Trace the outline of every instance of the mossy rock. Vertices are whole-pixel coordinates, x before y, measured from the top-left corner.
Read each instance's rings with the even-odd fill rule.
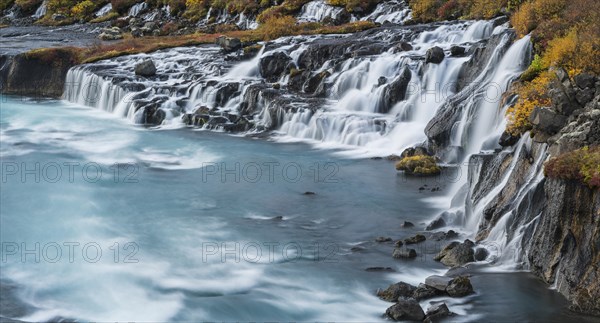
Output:
[[[437,164],[434,157],[430,156],[422,155],[418,155],[416,156],[406,157],[400,160],[396,165],[396,169],[410,175],[431,176],[437,175],[441,173],[441,168]]]

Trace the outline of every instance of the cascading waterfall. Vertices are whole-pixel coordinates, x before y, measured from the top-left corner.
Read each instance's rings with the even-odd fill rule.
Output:
[[[39,19],[44,16],[47,12],[47,7],[48,1],[46,0],[44,0],[40,6],[38,7],[36,11],[32,16],[35,19]]]
[[[372,13],[360,19],[366,21],[371,21],[375,22],[380,23],[388,22],[398,24],[402,24],[403,22],[412,18],[412,14],[410,9],[404,1],[399,1],[394,0],[390,1],[383,1],[378,4]]]
[[[97,17],[101,17],[107,15],[112,9],[112,4],[110,3],[108,3],[95,13],[96,18]]]
[[[490,151],[498,148],[497,141],[505,126],[504,115],[506,107],[500,105],[500,98],[510,84],[525,68],[530,55],[529,37],[511,43],[511,33],[505,25],[494,27],[494,21],[471,21],[446,24],[412,33],[401,28],[382,30],[367,37],[389,43],[402,39],[412,44],[412,49],[399,51],[393,46],[375,54],[357,55],[350,53],[343,58],[337,57],[320,62],[311,75],[326,73],[322,83],[327,85],[322,97],[299,96],[275,89],[261,77],[260,66],[263,58],[280,53],[285,54],[298,69],[313,43],[343,41],[348,35],[286,37],[265,45],[253,59],[235,64],[218,54],[216,47],[206,47],[166,50],[147,55],[135,55],[73,68],[68,73],[67,82],[78,85],[66,87],[64,99],[105,110],[139,123],[147,122],[149,114],[161,111],[160,123],[180,123],[182,116],[200,113],[201,126],[206,127],[213,118],[221,118],[225,125],[231,124],[244,113],[251,113],[255,131],[262,129],[274,129],[281,141],[308,141],[326,147],[348,147],[355,157],[399,153],[407,147],[426,143],[428,139],[424,131],[429,122],[450,105],[457,116],[449,140],[449,146],[461,147],[463,153],[445,161],[456,164],[483,150]],[[536,186],[544,156],[539,154],[522,189],[516,194],[514,207],[501,217],[485,241],[496,241],[504,246],[517,246],[522,235],[514,234],[507,240],[504,228]],[[518,167],[509,167],[499,185],[467,208],[455,206],[451,211],[462,212],[465,229],[475,235],[481,223],[484,209],[504,188],[504,184]],[[464,65],[472,59],[478,42],[487,41],[493,37],[497,40],[489,50],[490,55],[481,65],[472,82],[461,88],[457,87]],[[438,64],[424,62],[426,51],[436,45],[448,53],[453,45],[466,48],[466,55],[447,56]],[[135,64],[144,58],[152,58],[157,65],[159,77],[146,79],[132,75]],[[524,138],[514,150],[500,154],[520,156],[529,150],[530,144]],[[448,190],[450,197],[468,182],[464,178]],[[287,84],[292,81],[289,74],[278,76],[277,84]],[[310,15],[314,18],[322,13],[315,12]],[[462,166],[464,175],[470,170]]]
[[[148,9],[148,4],[147,6],[146,2],[142,2],[134,5],[129,9],[128,14],[129,17],[137,17],[144,11]]]
[[[303,5],[301,12],[297,18],[298,22],[321,22],[326,18],[337,19],[345,10],[341,7],[337,7],[329,5],[323,0],[314,0],[316,1],[311,1]]]

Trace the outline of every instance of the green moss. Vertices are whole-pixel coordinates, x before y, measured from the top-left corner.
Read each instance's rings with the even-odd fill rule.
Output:
[[[441,168],[437,164],[434,157],[430,156],[422,155],[417,155],[419,156],[406,157],[399,161],[396,165],[396,170],[403,171],[407,174],[414,175],[426,175],[424,176],[436,175],[441,172]]]

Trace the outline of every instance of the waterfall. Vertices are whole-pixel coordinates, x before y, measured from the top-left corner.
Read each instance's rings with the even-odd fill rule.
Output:
[[[96,18],[97,17],[101,17],[107,15],[112,9],[112,4],[110,3],[108,3],[95,13]]]
[[[314,0],[316,1],[311,1],[303,5],[301,12],[297,18],[298,22],[321,22],[326,18],[337,19],[344,11],[344,9],[340,7],[337,7],[326,4],[326,2],[322,0]]]
[[[383,1],[377,4],[377,5],[373,12],[366,16],[360,19],[366,21],[371,21],[375,22],[380,23],[388,22],[396,24],[402,24],[403,22],[412,18],[411,10],[405,1],[390,0],[392,1]]]
[[[32,16],[35,19],[39,19],[45,15],[47,11],[47,4],[48,0],[44,0],[40,6],[38,7],[36,11]]]
[[[142,2],[134,5],[129,9],[128,14],[129,17],[137,17],[141,14],[140,13],[148,9],[148,5],[144,2]]]

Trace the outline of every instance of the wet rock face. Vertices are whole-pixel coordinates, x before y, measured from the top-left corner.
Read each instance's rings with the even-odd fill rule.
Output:
[[[289,65],[292,60],[289,56],[282,52],[276,52],[272,54],[262,57],[259,64],[259,69],[261,76],[269,81],[273,82],[279,79],[287,70]]]
[[[405,99],[406,94],[409,82],[410,82],[412,74],[408,68],[404,68],[401,74],[385,87],[383,91],[382,100],[380,104],[380,108],[378,112],[383,113],[387,113],[396,103]]]
[[[528,256],[532,271],[544,279],[547,283],[556,285],[558,291],[567,297],[572,303],[571,308],[576,311],[600,316],[600,258],[600,191],[590,189],[580,184],[561,180],[551,179],[546,181],[544,187],[546,203],[532,238]]]
[[[42,57],[21,54],[14,56],[2,56],[0,59],[0,84],[2,93],[38,97],[44,96],[57,98],[61,97],[64,89],[67,72],[75,64],[75,60],[70,52],[58,50],[51,65]]]

